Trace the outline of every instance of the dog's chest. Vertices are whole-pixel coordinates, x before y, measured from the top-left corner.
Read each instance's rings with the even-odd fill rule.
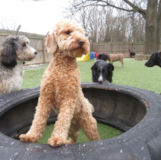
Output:
[[[18,64],[13,70],[15,76],[22,77],[23,75],[23,64]]]
[[[19,64],[21,65],[17,65],[13,70],[13,77],[11,77],[11,83],[10,84],[12,85],[11,89],[12,87],[12,91],[16,91],[19,90],[22,84],[23,80],[23,65]]]
[[[52,109],[56,112],[54,113],[59,114],[60,112],[61,107],[63,106],[65,108],[69,108],[67,107],[74,108],[74,114],[76,114],[80,112],[81,108],[80,105],[81,107],[81,103],[80,98],[77,98],[81,95],[77,94],[77,97],[73,97],[73,99],[72,99],[68,97],[64,97],[63,92],[60,96],[60,93],[59,96],[54,97],[52,101]],[[68,104],[69,101],[74,101],[76,102],[71,105]]]
[[[51,90],[47,92],[52,92],[52,107],[57,114],[58,114],[63,103],[64,103],[70,99],[71,101],[73,97],[75,100],[75,95],[77,95],[78,90],[80,86],[80,74],[79,70],[73,71],[64,72],[58,71],[58,73],[55,69],[55,72],[47,72],[46,71],[45,76],[42,82],[43,82],[42,85],[44,86],[48,81],[48,85],[49,83],[51,87],[47,88],[48,87],[42,87],[46,89],[44,90]]]

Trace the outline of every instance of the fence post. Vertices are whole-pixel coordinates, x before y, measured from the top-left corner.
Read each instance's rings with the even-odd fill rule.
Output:
[[[43,37],[42,40],[43,53],[43,60],[45,64],[46,62],[46,54],[45,41],[45,37]]]
[[[111,42],[111,54],[113,54],[113,44]]]
[[[92,42],[92,40],[90,40],[90,51],[93,51]]]

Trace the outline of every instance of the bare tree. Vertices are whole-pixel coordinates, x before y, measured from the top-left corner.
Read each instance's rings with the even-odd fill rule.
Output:
[[[118,1],[106,0],[75,0],[72,4],[70,9],[74,11],[78,11],[85,7],[92,6],[111,7],[116,9],[121,10],[128,12],[136,12],[140,14],[145,20],[146,21],[145,30],[146,35],[145,36],[145,54],[151,54],[159,50],[160,41],[161,35],[161,0],[137,0],[139,1],[131,0],[122,0]]]
[[[16,19],[15,18],[11,16],[12,17],[3,17],[3,18],[0,22],[0,28],[8,30],[16,30],[18,25]]]
[[[77,12],[72,12],[72,10],[68,9],[68,12],[65,13],[65,17],[76,20],[76,21],[80,22],[85,29],[88,37],[94,42],[96,41],[96,33],[97,31],[98,35],[99,42],[121,42],[132,41],[130,42],[137,41],[144,41],[144,33],[145,35],[144,28],[141,26],[145,25],[145,23],[139,14],[135,13],[126,14],[122,11],[116,12],[113,8],[105,7],[88,6],[88,7],[82,9]],[[143,21],[142,23],[139,21]],[[98,25],[96,24],[98,21]]]

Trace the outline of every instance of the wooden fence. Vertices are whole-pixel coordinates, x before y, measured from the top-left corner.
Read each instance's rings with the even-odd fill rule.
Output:
[[[90,45],[91,51],[94,51],[98,53],[99,54],[101,53],[110,54],[123,53],[126,58],[130,57],[129,48],[130,50],[131,51],[132,51],[136,53],[135,59],[138,60],[148,60],[150,56],[151,55],[146,55],[145,52],[145,48],[144,43],[94,43],[90,42]],[[160,51],[161,49],[161,44],[160,46]]]
[[[118,53],[122,53],[126,56],[124,57],[128,57],[130,56],[129,52],[129,48],[132,51],[136,52],[137,55],[144,56],[144,44],[142,43],[94,43],[90,42],[90,50],[99,53],[97,54],[104,53],[108,53],[113,54]],[[51,60],[51,55],[48,53],[47,53],[45,45],[45,36],[43,35],[34,34],[23,32],[19,32],[18,35],[24,35],[30,39],[30,45],[38,51],[38,53],[35,58],[35,59],[29,62],[26,62],[26,65],[36,64],[47,63]],[[1,47],[7,35],[15,35],[15,31],[8,30],[4,30],[0,29],[0,45]],[[140,59],[146,59],[149,57],[144,58],[144,57]],[[161,50],[161,46],[160,44],[160,48]],[[139,61],[139,58],[138,59]]]
[[[90,41],[91,49],[91,50],[97,52],[98,54],[103,53],[107,54],[109,53],[111,54],[122,53],[127,57],[131,56],[130,55],[129,52],[129,48],[131,52],[132,51],[138,54],[144,54],[144,44],[142,43],[134,43],[136,44],[132,43],[91,43]]]

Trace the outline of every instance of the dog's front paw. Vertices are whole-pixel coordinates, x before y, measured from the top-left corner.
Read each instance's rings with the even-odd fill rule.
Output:
[[[36,136],[32,135],[28,134],[30,135],[26,134],[22,134],[19,136],[20,140],[21,141],[26,142],[30,142],[35,143],[39,140],[38,139]]]
[[[60,137],[53,137],[49,139],[48,138],[48,143],[49,145],[54,147],[61,146],[67,144],[67,141],[64,139]]]

